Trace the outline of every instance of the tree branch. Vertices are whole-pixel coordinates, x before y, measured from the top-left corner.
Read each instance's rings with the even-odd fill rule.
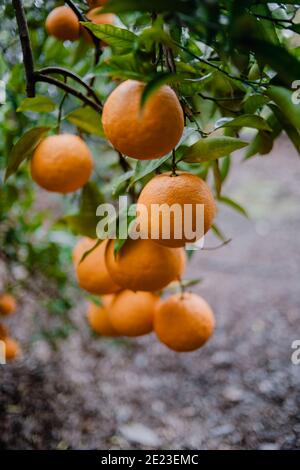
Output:
[[[101,106],[90,99],[85,95],[69,85],[63,82],[52,77],[47,76],[40,73],[36,73],[35,76],[35,81],[37,82],[41,82],[48,83],[54,85],[79,99],[87,105],[91,107],[97,111],[97,112],[101,113],[102,109],[102,106]]]
[[[254,90],[257,91],[257,88],[258,84],[249,80],[242,78],[241,77],[232,75],[224,70],[216,64],[212,63],[207,60],[203,58],[198,56],[191,51],[187,48],[179,43],[175,41],[174,42],[179,48],[187,53],[192,57],[197,60],[212,68],[213,68],[229,78],[243,83],[249,86]]]
[[[30,41],[28,27],[27,23],[24,9],[21,0],[12,0],[12,2],[15,12],[19,33],[20,40],[23,54],[23,60],[25,69],[26,79],[26,89],[28,97],[35,97],[35,85],[34,64],[32,51]]]
[[[73,11],[76,15],[79,21],[86,22],[90,20],[79,10],[79,9],[74,3],[72,0],[65,0],[65,2]],[[100,57],[101,54],[100,41],[98,38],[96,38],[92,32],[86,28],[86,29],[92,38],[96,50],[95,53],[95,57]],[[97,60],[96,58],[95,61]]]
[[[83,86],[94,99],[96,103],[98,103],[102,108],[102,104],[100,100],[90,85],[83,81],[81,77],[73,72],[69,71],[69,70],[62,67],[54,66],[50,66],[52,67],[46,67],[41,69],[36,72],[38,74],[46,75],[50,74],[58,74],[72,79]]]

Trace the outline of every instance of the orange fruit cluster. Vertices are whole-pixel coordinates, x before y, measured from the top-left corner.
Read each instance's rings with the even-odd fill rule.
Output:
[[[16,358],[20,353],[20,348],[18,342],[10,336],[7,328],[0,322],[0,347],[1,349],[4,343],[4,352],[6,360],[12,360]],[[0,297],[0,316],[6,317],[12,314],[16,311],[17,306],[15,298],[10,294],[2,294]],[[2,348],[1,351],[2,354]]]
[[[139,336],[155,331],[159,340],[175,351],[190,351],[201,347],[212,334],[214,327],[214,316],[208,304],[200,297],[190,293],[182,293],[161,301],[157,295],[172,282],[181,280],[186,262],[184,247],[188,243],[196,242],[211,228],[216,212],[216,206],[211,190],[205,181],[190,173],[177,171],[174,158],[172,172],[156,175],[145,185],[138,199],[138,217],[142,238],[136,240],[128,239],[119,251],[115,254],[115,242],[111,239],[98,244],[96,239],[82,238],[73,251],[73,262],[79,286],[91,294],[103,297],[101,306],[90,303],[88,313],[89,322],[93,330],[104,336]],[[114,148],[124,156],[140,160],[157,159],[175,151],[182,138],[185,123],[183,110],[177,94],[170,86],[164,85],[155,91],[143,102],[145,84],[135,80],[126,80],[115,88],[105,102],[102,115],[102,123],[105,135]],[[32,179],[45,190],[63,193],[73,192],[82,187],[89,179],[93,169],[93,159],[88,147],[80,137],[68,134],[62,134],[45,138],[35,149],[31,162]],[[53,10],[47,17],[46,28],[49,34],[60,40],[75,40],[82,36],[89,43],[93,42],[90,32],[81,26],[73,10],[65,5]],[[114,15],[101,13],[101,6],[105,4],[106,0],[89,0],[87,17],[93,24],[114,24]],[[164,207],[168,208],[169,232],[167,238],[164,230],[165,217],[163,213],[154,212],[154,207]],[[203,227],[200,231],[198,225],[199,210],[202,210]],[[190,238],[187,233],[188,226],[192,233]],[[181,210],[176,216],[175,206]]]
[[[103,297],[101,307],[91,302],[88,308],[87,317],[91,329],[98,334],[105,337],[115,337],[119,336],[136,337],[148,334],[154,331],[158,339],[170,349],[177,352],[189,352],[201,348],[213,334],[215,322],[213,313],[206,301],[199,296],[191,293],[186,293],[173,295],[165,300],[160,300],[158,294],[147,292],[124,290],[114,295]]]
[[[186,293],[174,295],[165,300],[160,300],[159,291],[163,289],[171,282],[180,279],[184,271],[186,260],[185,253],[182,248],[170,248],[154,243],[150,240],[127,240],[117,255],[114,251],[114,240],[107,240],[97,245],[96,240],[82,238],[76,245],[73,252],[73,258],[74,266],[79,285],[88,292],[92,294],[101,295],[101,306],[90,301],[87,315],[89,324],[93,331],[102,336],[114,337],[118,336],[135,337],[145,335],[154,331],[161,342],[177,352],[191,351],[197,349],[203,345],[213,333],[214,325],[214,316],[208,304],[200,297],[194,294]]]
[[[72,41],[78,40],[82,36],[88,43],[93,44],[92,37],[88,30],[81,25],[77,16],[72,9],[67,6],[59,6],[52,10],[47,17],[45,25],[48,34],[63,42],[67,40]],[[115,20],[114,14],[101,14],[100,6],[104,5],[105,0],[92,1],[88,2],[90,9],[87,13],[86,16],[88,20],[95,24],[113,24]],[[106,45],[103,42],[102,45]]]

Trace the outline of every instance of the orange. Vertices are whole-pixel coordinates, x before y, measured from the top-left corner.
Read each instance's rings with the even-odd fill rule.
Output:
[[[130,289],[134,291],[149,291],[151,292],[163,289],[171,282],[179,279],[183,273],[185,266],[185,256],[183,256],[182,249],[177,248],[175,249],[164,247],[154,243],[150,240],[144,240],[140,239],[136,240],[128,239],[115,257],[114,251],[114,241],[108,243],[105,256],[107,268],[113,280],[124,289]]]
[[[3,339],[5,346],[5,354],[6,360],[12,360],[16,358],[20,353],[20,348],[18,342],[12,338],[8,337],[7,337]]]
[[[105,265],[105,252],[107,244],[107,239],[100,244],[80,262],[82,256],[94,246],[98,241],[86,237],[79,240],[73,252],[73,259],[77,277],[80,287],[93,294],[100,295],[111,294],[117,292],[120,288],[112,279]]]
[[[0,296],[0,315],[6,316],[15,312],[16,308],[17,307],[15,298],[11,295],[9,294],[4,294]]]
[[[68,40],[73,41],[79,39],[80,33],[80,24],[78,19],[75,13],[69,7],[65,6],[59,6],[51,11],[47,17],[45,25],[48,33],[49,34],[62,41]]]
[[[2,324],[0,322],[0,340],[2,340],[8,336],[8,331],[6,327]]]
[[[178,293],[161,302],[155,312],[154,321],[154,329],[160,341],[173,350],[179,352],[186,352],[195,350],[203,346],[213,333],[215,322],[214,315],[210,307],[204,299],[197,295],[192,293]]]
[[[97,25],[102,24],[113,24],[115,20],[115,16],[113,14],[109,13],[105,13],[101,14],[99,6],[90,10],[86,15],[87,19],[91,21],[92,23]],[[93,44],[93,41],[91,35],[87,29],[83,27],[82,30],[83,36],[86,41],[91,44]],[[105,43],[101,41],[101,45],[105,45]]]
[[[155,308],[158,301],[159,297],[152,293],[148,292],[133,292],[129,290],[124,290],[117,295],[110,307],[109,312],[109,318],[111,323],[115,329],[120,335],[129,336],[141,336],[150,333],[153,329],[153,320]]]
[[[174,91],[169,86],[165,85],[161,87],[152,94],[146,102],[142,110],[141,107],[141,97],[145,86],[142,82],[131,80],[127,80],[118,86],[109,96],[104,105],[102,117],[103,128],[107,138],[116,149],[125,155],[141,160],[147,160],[159,158],[169,153],[178,143],[182,135],[184,127],[184,118],[182,109],[179,101]]]
[[[194,242],[202,237],[211,227],[216,211],[216,207],[212,193],[206,182],[197,176],[189,173],[178,172],[176,176],[169,173],[164,173],[156,176],[146,184],[139,197],[138,204],[143,204],[147,210],[147,215],[141,213],[140,221],[141,223],[141,230],[147,234],[149,238],[163,245],[171,247],[178,247],[183,246],[188,242]],[[160,206],[165,204],[166,212],[164,217],[163,212],[157,213],[153,203]],[[196,235],[192,238],[188,239],[188,230],[196,231]],[[173,211],[169,211],[172,205],[178,205],[179,212]],[[196,209],[198,204],[203,206],[200,210],[198,218]],[[164,229],[165,225],[168,229],[164,237]],[[157,233],[158,238],[154,240],[154,233]],[[187,203],[191,207],[185,206]],[[164,224],[171,225],[168,227]]]
[[[117,332],[112,325],[109,318],[109,309],[112,302],[115,296],[110,295],[101,297],[102,303],[101,307],[92,302],[89,304],[87,318],[88,316],[88,321],[92,330],[98,334],[104,336],[118,336]]]
[[[70,134],[62,134],[47,137],[40,143],[34,152],[31,162],[31,174],[34,181],[43,188],[49,191],[63,193],[67,193],[75,191],[80,188],[89,180],[93,167],[93,160],[91,152],[85,143],[80,137]]]

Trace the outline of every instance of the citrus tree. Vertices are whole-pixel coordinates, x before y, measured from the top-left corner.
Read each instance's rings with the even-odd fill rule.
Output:
[[[233,151],[242,150],[245,160],[270,153],[276,139],[284,132],[300,153],[300,108],[298,91],[300,84],[300,28],[299,3],[290,1],[272,3],[262,0],[151,0],[29,1],[13,0],[0,7],[4,26],[0,34],[1,55],[0,60],[1,85],[0,168],[3,178],[0,190],[0,253],[7,267],[5,289],[24,284],[43,295],[45,305],[56,318],[51,328],[41,324],[39,331],[52,341],[67,334],[73,326],[69,314],[75,287],[70,280],[70,248],[75,244],[74,235],[84,236],[74,252],[74,261],[80,286],[92,295],[111,295],[122,289],[122,305],[137,305],[125,323],[120,314],[120,300],[116,303],[110,324],[104,314],[105,306],[90,306],[89,319],[94,329],[103,334],[123,334],[132,336],[150,331],[148,313],[153,311],[157,292],[182,275],[184,262],[182,252],[186,240],[171,245],[138,243],[118,237],[110,247],[96,240],[97,208],[102,202],[115,202],[120,195],[127,195],[133,203],[141,199],[144,204],[185,202],[190,200],[204,204],[204,231],[211,229],[224,244],[227,240],[221,228],[214,223],[215,203],[220,209],[224,204],[246,216],[246,209],[223,193],[223,183],[229,177]],[[203,300],[187,293],[185,305],[180,305],[183,293],[168,300],[159,311],[156,331],[160,339],[175,350],[194,349],[202,345],[212,332],[214,322],[210,308]],[[52,200],[38,186],[59,195],[51,211]],[[198,319],[198,330],[189,325],[195,312],[202,313]],[[137,325],[137,310],[145,312],[143,325]],[[171,329],[169,315],[171,310],[176,321]],[[189,342],[178,333],[186,328]],[[133,291],[147,291],[140,300]],[[160,198],[161,188],[166,188],[167,196]],[[103,304],[110,305],[112,299],[104,299]],[[189,283],[181,281],[182,290]],[[149,264],[153,269],[147,278]]]

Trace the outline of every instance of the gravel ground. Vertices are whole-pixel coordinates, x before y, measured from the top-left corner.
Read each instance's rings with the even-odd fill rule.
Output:
[[[282,138],[271,155],[241,164],[237,158],[226,192],[248,207],[252,219],[248,220],[225,208],[219,218],[221,226],[232,242],[221,250],[197,252],[189,265],[187,277],[204,277],[204,282],[193,290],[205,297],[215,310],[217,321],[216,333],[210,343],[200,351],[182,355],[171,352],[156,341],[153,335],[138,340],[119,342],[92,338],[84,321],[84,305],[80,305],[73,314],[80,329],[62,344],[59,351],[53,352],[46,343],[39,341],[29,348],[30,315],[35,299],[25,295],[21,314],[11,320],[13,330],[24,346],[23,358],[15,363],[0,367],[0,448],[7,449],[152,449],[281,449],[300,448],[300,367],[291,363],[291,343],[300,337],[300,197],[300,170],[299,159],[286,140]],[[217,242],[208,236],[206,245],[211,246]]]

